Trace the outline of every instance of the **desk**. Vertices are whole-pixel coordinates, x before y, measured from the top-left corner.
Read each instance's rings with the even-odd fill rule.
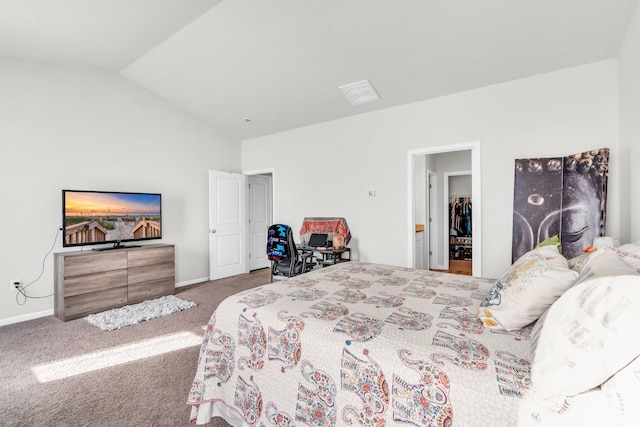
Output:
[[[322,259],[318,258],[318,263],[323,267],[339,263],[344,262],[350,261],[350,248],[345,248],[340,249],[328,248],[315,248],[314,251],[322,255]]]

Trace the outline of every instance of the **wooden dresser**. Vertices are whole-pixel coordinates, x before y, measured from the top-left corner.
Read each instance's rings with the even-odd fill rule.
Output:
[[[64,252],[54,254],[55,283],[54,292],[54,315],[64,321],[86,316],[93,313],[175,293],[175,249],[173,245],[159,244],[152,244],[143,246],[103,251]]]

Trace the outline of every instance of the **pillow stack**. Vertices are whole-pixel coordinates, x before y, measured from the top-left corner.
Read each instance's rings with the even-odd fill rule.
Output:
[[[615,248],[603,248],[591,254],[585,254],[568,261],[559,253],[558,246],[550,242],[529,252],[516,261],[488,293],[478,309],[478,314],[486,327],[509,330],[516,330],[538,320],[531,332],[531,387],[529,395],[551,402],[557,397],[575,396],[599,386],[628,425],[640,425],[640,242]]]

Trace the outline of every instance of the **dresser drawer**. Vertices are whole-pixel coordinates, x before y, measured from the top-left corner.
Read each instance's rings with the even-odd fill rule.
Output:
[[[129,285],[158,280],[173,277],[175,271],[174,262],[167,262],[167,263],[131,268],[128,269],[128,283]]]
[[[127,269],[127,254],[124,252],[111,252],[89,253],[85,255],[70,256],[64,257],[64,278],[108,271],[112,270]]]
[[[140,250],[132,250],[128,252],[128,268],[171,262],[174,262],[174,246],[164,247]]]
[[[127,285],[127,269],[117,270],[102,273],[71,277],[67,278],[64,283],[64,296],[67,297],[80,294],[93,292]]]
[[[82,317],[88,314],[124,305],[127,301],[127,286],[121,287],[67,297],[64,300],[64,320]]]
[[[128,303],[139,302],[149,299],[154,299],[166,295],[174,294],[175,290],[175,279],[172,277],[159,280],[131,285],[128,288]]]

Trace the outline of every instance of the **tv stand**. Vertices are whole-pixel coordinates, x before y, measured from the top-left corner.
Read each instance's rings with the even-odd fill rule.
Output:
[[[54,254],[55,283],[54,288],[54,315],[64,321],[79,318],[94,313],[175,293],[175,249],[173,245],[163,244],[151,244],[137,247],[119,245],[119,251],[90,251],[64,252]]]
[[[112,247],[94,248],[93,251],[99,251],[97,252],[104,251],[118,249],[138,248],[142,246],[138,245],[126,245],[119,243],[121,242],[115,242]]]

